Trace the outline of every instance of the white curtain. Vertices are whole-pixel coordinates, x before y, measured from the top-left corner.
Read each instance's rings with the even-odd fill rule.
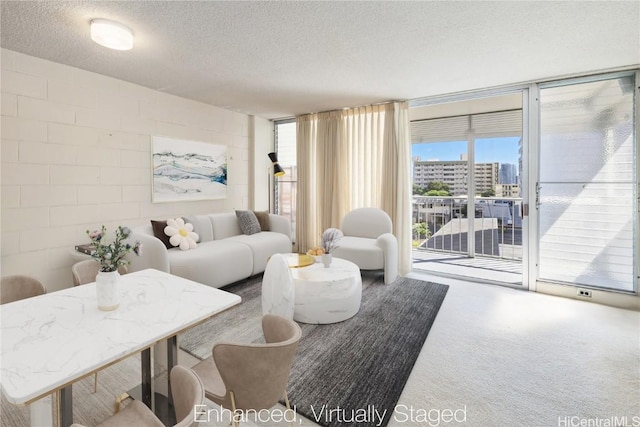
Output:
[[[411,270],[411,222],[410,135],[407,104],[403,101],[384,104],[301,116],[297,120],[298,185],[296,227],[298,250],[303,252],[319,243],[321,234],[327,227],[339,227],[342,217],[353,209],[361,207],[377,207],[386,211],[393,221],[395,234],[399,245],[399,271],[403,276]]]

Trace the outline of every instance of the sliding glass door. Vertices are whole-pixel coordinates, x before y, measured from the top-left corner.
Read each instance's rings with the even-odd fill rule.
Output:
[[[526,136],[523,125],[528,103],[528,90],[521,90],[508,93],[446,104],[434,105],[414,111],[411,125],[413,146],[413,174],[414,268],[441,274],[472,277],[477,280],[516,286],[527,286],[528,275],[523,275],[523,261],[526,252],[524,244],[526,227],[522,215],[523,203],[527,197],[526,176],[527,163]],[[446,116],[461,111],[467,114]]]
[[[638,292],[640,208],[637,123],[640,117],[638,106],[639,71],[631,71],[533,84],[520,90],[518,100],[509,96],[462,99],[444,103],[415,102],[412,120],[414,205],[414,267],[439,274],[464,276],[536,289],[537,285],[557,284],[634,294]]]
[[[538,280],[619,291],[634,292],[636,287],[637,267],[637,171],[635,91],[635,75],[630,73],[588,79],[558,82],[540,85],[539,118],[539,178],[537,187],[538,227]]]

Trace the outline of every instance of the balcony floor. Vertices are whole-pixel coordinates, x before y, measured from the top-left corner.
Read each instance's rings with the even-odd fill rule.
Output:
[[[415,249],[412,251],[413,269],[424,271],[437,275],[456,276],[467,278],[473,280],[480,280],[486,282],[493,282],[511,285],[522,285],[522,265],[521,261],[517,261],[486,257],[481,257],[471,258],[458,254],[452,254],[434,251]]]

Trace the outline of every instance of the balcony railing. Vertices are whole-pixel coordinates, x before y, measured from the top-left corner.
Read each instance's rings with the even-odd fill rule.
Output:
[[[474,254],[479,257],[490,257],[520,261],[522,257],[522,235],[521,198],[476,197],[473,212],[469,216],[467,199],[459,197],[413,196],[413,232],[414,248],[419,249],[465,255],[469,254],[469,231],[473,228]]]

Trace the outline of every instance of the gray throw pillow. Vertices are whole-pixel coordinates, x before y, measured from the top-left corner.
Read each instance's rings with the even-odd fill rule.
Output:
[[[253,211],[243,210],[236,210],[236,214],[240,228],[245,235],[250,235],[261,232],[261,228],[257,218]]]

